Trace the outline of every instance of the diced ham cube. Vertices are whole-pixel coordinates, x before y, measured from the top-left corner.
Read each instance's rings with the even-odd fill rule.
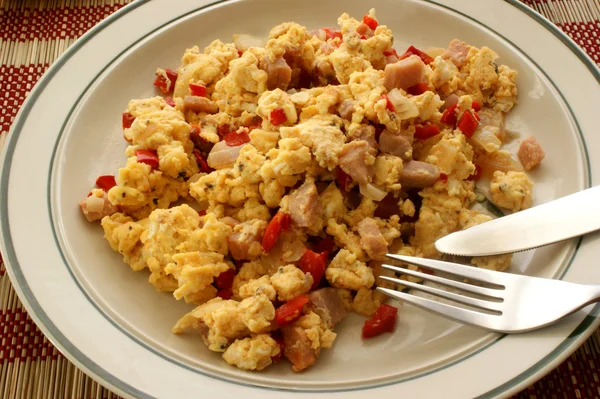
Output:
[[[230,255],[236,260],[253,260],[259,257],[262,253],[262,240],[267,226],[267,222],[260,220],[253,220],[239,224],[235,226],[232,234],[227,237]]]
[[[407,188],[411,187],[418,188],[424,188],[432,186],[437,181],[440,176],[440,171],[437,166],[424,162],[412,160],[404,165],[400,180],[401,185]]]
[[[425,80],[425,65],[419,56],[413,55],[395,63],[386,65],[384,76],[384,85],[388,91],[390,91],[395,88],[406,89]]]
[[[287,89],[292,77],[292,70],[283,57],[280,57],[275,60],[275,62],[270,62],[267,57],[265,60],[264,70],[267,72],[267,86],[268,90],[273,90],[278,88],[285,91]]]
[[[108,200],[108,196],[104,193],[103,197],[99,197],[92,195],[82,200],[79,204],[81,210],[88,221],[91,222],[99,220],[106,216],[109,216],[117,212],[117,208]]]
[[[218,106],[211,100],[209,98],[196,96],[184,96],[184,105],[185,109],[190,110],[194,112],[205,112],[211,114],[216,114],[219,110]]]
[[[316,313],[328,324],[329,328],[332,328],[346,316],[347,311],[342,300],[338,294],[336,289],[331,287],[323,288],[312,292],[308,295],[310,303]]]
[[[369,144],[369,143],[363,140],[357,140],[344,144],[339,159],[339,164],[343,171],[359,184],[368,184],[371,180],[374,173],[374,166],[367,163],[368,158],[375,155],[376,151]]]
[[[304,184],[289,195],[289,199],[288,206],[290,215],[293,221],[301,227],[307,227],[314,226],[319,219],[322,213],[322,206],[319,198],[319,194],[316,186],[312,180],[307,180]]]
[[[404,161],[410,161],[412,158],[412,146],[409,140],[405,137],[399,134],[393,133],[386,129],[380,134],[379,140],[379,147],[380,151],[388,153],[400,157]]]
[[[350,120],[352,119],[352,116],[357,105],[358,105],[356,101],[350,100],[345,100],[339,105],[338,110],[339,114],[343,119]]]
[[[293,325],[282,326],[281,328],[284,344],[284,355],[293,365],[293,370],[297,372],[306,369],[316,362],[317,358],[317,354],[316,350],[312,348],[312,342],[309,338],[305,330],[299,326]]]
[[[456,66],[459,67],[463,66],[469,53],[470,47],[460,40],[455,39],[450,42],[448,47],[442,55],[442,58],[447,59],[451,59]]]
[[[361,245],[371,259],[381,259],[385,257],[388,249],[388,244],[381,232],[376,222],[373,218],[366,218],[358,224],[357,228],[360,238]]]
[[[541,162],[545,156],[545,154],[539,143],[535,137],[531,136],[525,139],[524,139],[520,146],[517,154],[525,170],[529,171],[537,167]]]
[[[376,135],[375,127],[370,125],[361,125],[357,128],[351,130],[347,132],[348,136],[351,140],[362,140],[367,142],[372,148],[377,148]]]

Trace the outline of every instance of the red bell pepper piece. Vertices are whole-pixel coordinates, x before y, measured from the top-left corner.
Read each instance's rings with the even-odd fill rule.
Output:
[[[293,321],[300,317],[302,308],[305,305],[309,302],[308,295],[299,295],[277,308],[275,312],[275,316],[278,326],[282,326],[288,324]]]
[[[421,140],[425,140],[429,138],[433,137],[439,134],[440,132],[439,128],[435,125],[429,124],[425,125],[416,125],[415,128],[415,133],[414,138]]]
[[[224,272],[223,272],[216,277],[215,278],[215,286],[219,289],[224,289],[231,288],[232,286],[235,275],[235,269],[231,268]]]
[[[470,175],[467,179],[468,180],[476,181],[480,179],[481,178],[482,170],[481,166],[480,166],[476,164],[475,166],[475,170],[474,174]]]
[[[396,112],[395,108],[393,104],[386,94],[382,94],[381,98],[386,100],[386,109],[391,112]]]
[[[198,149],[194,149],[193,152],[197,161],[200,173],[209,173],[213,170],[208,165],[206,161]]]
[[[233,147],[241,145],[250,142],[250,138],[248,134],[245,130],[244,130],[239,133],[235,132],[231,132],[229,133],[223,138],[227,145],[231,147]]]
[[[424,52],[418,49],[411,45],[402,56],[398,58],[403,59],[410,57],[412,55],[416,55],[420,57],[425,64],[429,64],[433,62],[434,60],[433,58]]]
[[[441,122],[448,125],[455,126],[457,122],[457,117],[456,113],[457,105],[455,104],[447,108],[443,113],[441,118]]]
[[[169,94],[173,93],[176,80],[177,80],[178,75],[176,71],[172,69],[165,69],[166,78],[162,75],[157,76],[154,82],[154,86],[160,89],[163,94]]]
[[[232,130],[229,125],[219,125],[217,128],[217,133],[221,139],[222,138],[224,137],[228,134],[232,131]]]
[[[473,115],[478,122],[480,121],[480,117],[477,111],[476,110],[473,114]]]
[[[265,231],[262,242],[262,246],[265,253],[268,253],[276,244],[281,233],[289,228],[290,220],[290,215],[284,212],[278,212],[272,219],[269,223]]]
[[[174,107],[176,106],[176,104],[172,97],[168,96],[164,98],[165,101],[169,106]]]
[[[123,129],[130,128],[132,124],[136,118],[129,113],[126,112],[122,114],[122,127]]]
[[[463,113],[463,114],[457,126],[462,132],[466,137],[472,137],[479,124],[471,112],[467,111]]]
[[[473,101],[472,103],[472,107],[475,112],[476,112],[480,111],[481,107],[480,103],[477,101]]]
[[[321,253],[326,252],[329,254],[328,255],[333,253],[335,246],[334,240],[329,237],[327,237],[322,239],[316,244],[314,248],[314,252]]]
[[[287,117],[283,108],[275,108],[271,113],[269,119],[271,124],[278,126],[287,121]]]
[[[348,191],[349,185],[351,181],[351,180],[350,176],[343,171],[343,169],[339,168],[337,169],[336,180],[337,182],[340,190],[343,191]]]
[[[323,28],[324,33],[325,31],[326,36],[326,40],[330,40],[336,38],[343,39],[343,36],[340,31],[333,30],[333,31],[327,28]]]
[[[408,88],[407,89],[407,93],[413,95],[419,95],[424,93],[429,90],[429,88],[428,84],[423,82],[424,83],[419,83]]]
[[[394,56],[398,57],[398,55],[396,49],[392,48],[392,49],[388,51],[385,51],[384,50],[383,55],[387,57],[388,56]]]
[[[152,150],[138,149],[135,153],[138,162],[143,163],[150,165],[153,170],[159,168],[159,159],[156,151]]]
[[[283,355],[283,353],[285,346],[282,334],[279,330],[278,330],[271,332],[271,338],[275,340],[279,346],[280,350],[280,352],[275,356],[271,358],[273,363],[276,363],[280,361]]]
[[[365,321],[362,332],[362,338],[365,339],[377,336],[385,332],[392,332],[394,331],[397,318],[397,308],[386,304],[381,304],[378,308],[372,318]]]
[[[227,289],[222,289],[217,291],[216,295],[221,298],[225,300],[229,300],[232,296],[232,289],[230,288],[225,288]]]
[[[448,180],[448,175],[444,173],[440,173],[439,178],[442,182],[446,183]]]
[[[378,26],[378,22],[373,18],[368,15],[364,15],[363,19],[363,23],[365,23],[371,30],[375,30]]]
[[[319,284],[325,272],[328,253],[326,252],[320,253],[320,254],[307,249],[302,256],[299,261],[299,268],[305,273],[310,273],[313,278],[313,284],[311,289],[315,289]]]
[[[190,91],[191,95],[201,97],[206,97],[206,87],[202,85],[190,83],[189,86]]]
[[[112,175],[104,175],[97,178],[95,183],[97,187],[107,192],[108,191],[113,187],[117,185],[116,182],[115,177]]]

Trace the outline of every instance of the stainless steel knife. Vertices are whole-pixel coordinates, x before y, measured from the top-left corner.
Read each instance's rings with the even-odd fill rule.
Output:
[[[474,226],[465,230],[453,233],[439,239],[435,243],[435,247],[439,252],[463,256],[485,256],[516,252],[536,248],[582,235],[600,229],[600,185],[516,213]]]

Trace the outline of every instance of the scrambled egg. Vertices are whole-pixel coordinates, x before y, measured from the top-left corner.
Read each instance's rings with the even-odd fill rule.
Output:
[[[101,183],[79,204],[88,221],[100,220],[106,241],[134,271],[149,271],[149,282],[162,292],[196,306],[172,328],[176,335],[195,328],[211,351],[220,352],[226,362],[243,370],[262,370],[284,355],[298,372],[315,363],[322,349],[331,348],[337,335],[309,303],[289,311],[285,307],[327,285],[343,308],[370,318],[387,298],[375,290],[375,284],[393,289],[404,288],[375,278],[388,272],[380,268],[384,253],[440,258],[433,243],[442,236],[489,221],[491,217],[471,209],[477,197],[474,187],[482,169],[492,179],[489,188],[492,203],[513,213],[532,206],[532,181],[502,148],[507,135],[503,130],[503,118],[517,103],[516,71],[498,63],[499,55],[487,47],[477,48],[454,39],[443,52],[396,51],[391,29],[378,23],[373,9],[362,22],[345,13],[337,21],[339,28],[310,31],[295,22],[284,22],[271,30],[266,41],[236,35],[232,44],[216,40],[204,49],[195,46],[185,51],[177,70],[158,69],[156,84],[165,95],[130,101],[123,115],[123,135],[128,144],[125,165],[116,172],[114,183]],[[472,258],[471,265],[500,271],[510,267],[511,255]],[[471,128],[460,122],[471,119]]]

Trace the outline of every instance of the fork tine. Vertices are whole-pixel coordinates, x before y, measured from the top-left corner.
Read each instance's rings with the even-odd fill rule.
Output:
[[[439,302],[425,298],[385,288],[377,287],[377,290],[395,299],[403,301],[441,316],[462,322],[468,324],[496,331],[492,326],[496,325],[497,318],[502,316],[492,315]]]
[[[381,279],[406,286],[421,291],[444,298],[467,305],[490,311],[499,312],[501,313],[501,308],[502,304],[497,302],[492,302],[458,294],[433,287],[393,278],[385,276],[379,276]]]
[[[389,270],[403,274],[412,276],[451,287],[492,298],[503,299],[497,295],[501,292],[495,289],[477,286],[449,279],[412,270],[398,266],[383,264],[382,267]]]
[[[448,262],[424,258],[413,257],[393,254],[387,254],[386,256],[406,263],[449,273],[454,275],[476,280],[482,282],[501,286],[504,281],[509,278],[507,274],[489,271],[484,269]]]

